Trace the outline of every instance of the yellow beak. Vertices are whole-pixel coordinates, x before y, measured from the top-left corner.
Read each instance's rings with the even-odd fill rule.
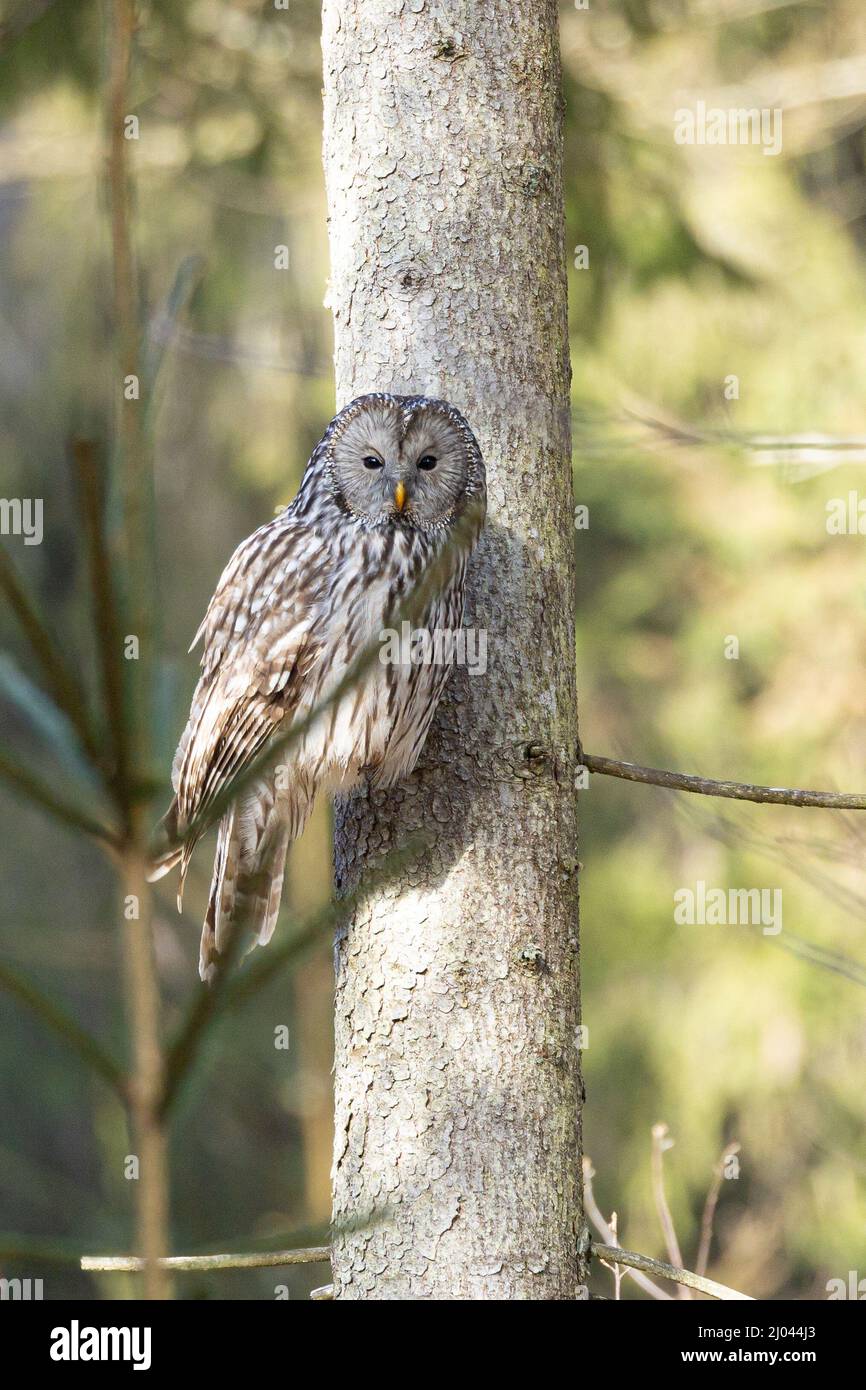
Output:
[[[402,480],[397,483],[394,494],[394,502],[398,512],[402,512],[406,502],[406,489]]]

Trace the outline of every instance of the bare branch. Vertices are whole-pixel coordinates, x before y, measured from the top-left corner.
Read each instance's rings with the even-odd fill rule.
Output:
[[[102,691],[114,765],[111,770],[114,793],[124,810],[128,810],[129,774],[129,753],[127,743],[127,712],[125,707],[121,633],[111,558],[104,533],[105,485],[97,449],[91,440],[75,439],[70,449],[76,476],[79,512],[87,548],[94,630],[99,657]]]
[[[198,989],[188,1013],[166,1053],[162,1089],[159,1101],[159,1115],[164,1119],[174,1103],[184,1081],[192,1070],[207,1032],[216,1018],[225,993],[230,972],[238,954],[243,930],[243,921],[236,917],[231,923],[225,945],[219,955],[213,977],[208,985]]]
[[[583,1156],[584,1206],[586,1215],[606,1244],[597,1248],[610,1250],[619,1248],[614,1232],[606,1221],[595,1199],[592,1186],[594,1171],[590,1158]],[[634,1282],[657,1301],[673,1301],[670,1295],[655,1284],[644,1274],[631,1266],[626,1270]]]
[[[68,825],[89,835],[114,852],[120,848],[120,840],[115,831],[83,813],[75,806],[58,797],[36,777],[4,755],[0,755],[0,776],[40,807]]]
[[[627,1267],[617,1262],[612,1263],[606,1260],[600,1262],[614,1274],[614,1301],[621,1301],[622,1280],[628,1271]],[[619,1248],[618,1231],[618,1220],[616,1212],[612,1212],[610,1225],[614,1237],[613,1244],[614,1248]]]
[[[159,1259],[159,1265],[163,1270],[197,1272],[268,1268],[313,1263],[325,1263],[330,1261],[330,1246],[321,1246],[304,1249],[246,1254],[221,1254],[190,1256],[173,1256]],[[132,1256],[83,1256],[79,1264],[83,1271],[100,1272],[120,1272],[143,1273],[145,1262],[141,1258]]]
[[[714,1168],[713,1180],[708,1191],[702,1216],[700,1244],[696,1261],[696,1273],[700,1276],[705,1276],[712,1238],[715,1213],[728,1160],[739,1152],[740,1144],[735,1142],[727,1145]]]
[[[668,1127],[664,1122],[652,1126],[652,1159],[651,1163],[653,1194],[669,1257],[673,1266],[681,1267],[683,1263],[677,1236],[666,1196],[664,1184],[663,1157],[665,1151],[672,1146],[674,1141],[670,1136]],[[691,1298],[691,1293],[685,1285],[678,1288],[678,1297],[687,1300]]]
[[[781,939],[771,938],[778,945],[802,961],[839,975],[862,987],[866,987],[866,966],[845,956],[822,947],[818,944],[806,941],[789,932],[784,932]]]
[[[5,596],[40,667],[50,695],[76,731],[82,747],[97,768],[101,763],[101,753],[98,741],[89,721],[84,695],[40,616],[26,588],[5,549],[0,549],[0,590]]]
[[[801,807],[859,810],[866,810],[866,793],[840,793],[758,785],[726,781],[717,781],[681,773],[650,768],[601,756],[592,755],[580,751],[579,764],[592,773],[708,796]]]
[[[591,1254],[601,1260],[613,1260],[636,1270],[653,1274],[720,1300],[754,1301],[752,1296],[742,1293],[716,1281],[700,1276],[693,1272],[664,1263],[643,1255],[616,1247],[592,1243]]]
[[[78,1267],[80,1263],[80,1249],[72,1248],[70,1244],[47,1242],[28,1236],[3,1232],[0,1235],[0,1260],[5,1265],[14,1261],[21,1264],[42,1263],[58,1266],[69,1266]]]
[[[28,980],[0,962],[0,986],[27,1008],[70,1047],[90,1069],[102,1077],[117,1093],[124,1102],[128,1099],[126,1080],[120,1067],[91,1035],[81,1028],[72,1017]]]
[[[215,976],[209,987],[198,990],[191,1010],[167,1052],[164,1088],[160,1111],[163,1116],[170,1110],[184,1081],[191,1071],[208,1030],[223,1012],[243,1004],[318,939],[324,929],[349,912],[362,894],[380,886],[403,869],[407,861],[423,847],[423,841],[417,837],[406,845],[388,855],[380,866],[363,880],[356,891],[333,903],[329,903],[307,918],[286,940],[273,947],[242,975],[232,978],[230,969],[236,958],[242,934],[242,923],[233,922],[225,949],[221,952]]]

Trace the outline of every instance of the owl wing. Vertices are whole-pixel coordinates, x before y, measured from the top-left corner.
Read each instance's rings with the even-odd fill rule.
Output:
[[[304,526],[282,516],[258,530],[238,547],[223,573],[192,646],[203,637],[202,673],[193,697],[189,720],[179,744],[172,769],[178,827],[181,834],[194,818],[204,816],[217,795],[263,749],[280,724],[297,708],[306,676],[319,658],[320,646],[315,634],[316,600],[324,570],[321,542]]]

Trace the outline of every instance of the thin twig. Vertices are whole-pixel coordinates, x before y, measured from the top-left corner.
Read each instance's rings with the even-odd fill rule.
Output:
[[[0,589],[6,598],[38,663],[52,699],[73,726],[83,749],[96,767],[100,767],[101,751],[98,740],[91,726],[83,692],[72,674],[32,601],[6,550],[0,547]]]
[[[663,1153],[674,1144],[666,1124],[661,1123],[652,1126],[652,1159],[651,1163],[653,1194],[669,1257],[672,1265],[678,1267],[684,1265],[671,1213],[667,1201],[664,1184]],[[678,1290],[678,1296],[682,1299],[690,1299],[691,1295],[687,1287],[683,1286]]]
[[[314,1263],[325,1263],[330,1261],[331,1255],[330,1246],[320,1246],[306,1249],[273,1252],[166,1257],[159,1260],[159,1265],[163,1270],[196,1272],[267,1268]],[[145,1263],[141,1258],[133,1256],[83,1256],[79,1264],[83,1271],[98,1272],[120,1272],[143,1273]]]
[[[143,374],[146,391],[148,419],[155,410],[157,384],[168,347],[174,346],[173,332],[181,332],[180,316],[188,305],[205,271],[206,262],[202,256],[195,254],[184,257],[178,268],[172,285],[163,307],[151,324],[142,354],[143,362]]]
[[[807,790],[794,788],[773,787],[726,781],[717,781],[681,773],[656,769],[580,752],[579,763],[589,772],[708,796],[803,807],[860,810],[866,809],[866,794]]]
[[[98,650],[102,691],[114,765],[111,769],[112,790],[122,805],[128,797],[130,775],[127,730],[128,721],[124,693],[124,673],[121,647],[122,639],[112,564],[104,532],[105,486],[97,450],[91,440],[75,439],[70,450],[75,470],[78,493],[79,514],[86,542],[93,615],[93,626]]]
[[[80,1267],[80,1246],[76,1249],[71,1243],[49,1243],[39,1239],[12,1233],[0,1232],[0,1261],[4,1266],[14,1262],[28,1267],[31,1263]]]
[[[605,1249],[617,1248],[617,1242],[613,1231],[606,1221],[594,1197],[592,1182],[595,1173],[590,1159],[585,1155],[583,1161],[584,1207],[587,1216],[605,1243]],[[657,1301],[673,1301],[670,1294],[656,1285],[644,1274],[633,1268],[628,1268],[627,1272],[637,1285]]]
[[[614,1260],[633,1269],[653,1274],[720,1300],[730,1300],[753,1301],[752,1296],[742,1293],[716,1281],[700,1276],[695,1273],[619,1247],[592,1243],[591,1254],[601,1260]]]
[[[42,808],[64,823],[91,836],[115,853],[120,849],[120,838],[114,830],[88,816],[72,804],[58,797],[37,778],[4,755],[0,754],[0,776]]]
[[[231,969],[241,937],[238,922],[232,925],[226,947],[221,954],[213,982],[198,992],[188,1015],[167,1052],[164,1084],[160,1113],[164,1116],[169,1112],[183,1083],[190,1074],[208,1029],[222,1013],[242,1005],[270,981],[289,963],[316,941],[325,929],[350,911],[353,903],[370,890],[383,884],[401,871],[407,861],[424,846],[422,837],[414,837],[408,844],[388,855],[380,866],[362,880],[355,891],[335,903],[328,903],[308,917],[286,940],[273,947],[241,975],[232,976]]]
[[[735,1142],[727,1145],[714,1168],[713,1180],[708,1191],[702,1215],[700,1244],[696,1260],[696,1273],[702,1277],[706,1274],[713,1232],[714,1218],[728,1160],[736,1155],[740,1149],[740,1144]]]
[[[799,959],[841,976],[862,987],[866,986],[866,966],[824,948],[817,944],[806,941],[787,931],[778,937],[771,938],[775,943]]]
[[[628,1272],[626,1267],[618,1262],[610,1262],[604,1259],[600,1262],[614,1274],[614,1301],[621,1301],[621,1292],[623,1276]],[[619,1248],[618,1231],[618,1220],[617,1215],[614,1211],[611,1216],[610,1227],[614,1237],[612,1244],[614,1248]]]
[[[91,1035],[81,1028],[76,1021],[28,980],[0,962],[0,986],[27,1008],[68,1045],[87,1065],[107,1082],[123,1100],[127,1099],[126,1080],[120,1067]]]
[[[165,1119],[176,1099],[184,1082],[190,1074],[209,1028],[215,1020],[226,991],[231,970],[240,947],[244,923],[237,916],[230,923],[227,939],[218,957],[214,973],[207,986],[198,989],[191,1007],[173,1041],[167,1048],[159,1106],[160,1118]]]

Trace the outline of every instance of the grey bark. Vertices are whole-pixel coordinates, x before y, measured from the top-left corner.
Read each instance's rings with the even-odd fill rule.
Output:
[[[369,389],[442,396],[463,410],[479,440],[488,466],[490,508],[487,529],[473,565],[466,623],[489,634],[486,675],[456,669],[416,772],[395,792],[358,795],[336,809],[337,890],[352,889],[366,867],[419,828],[435,834],[434,848],[391,889],[369,893],[337,941],[333,1283],[337,1299],[570,1299],[580,1297],[584,1272],[580,1174],[579,982],[575,781],[577,726],[574,660],[573,519],[557,5],[548,0],[324,0],[325,138],[338,405]]]

